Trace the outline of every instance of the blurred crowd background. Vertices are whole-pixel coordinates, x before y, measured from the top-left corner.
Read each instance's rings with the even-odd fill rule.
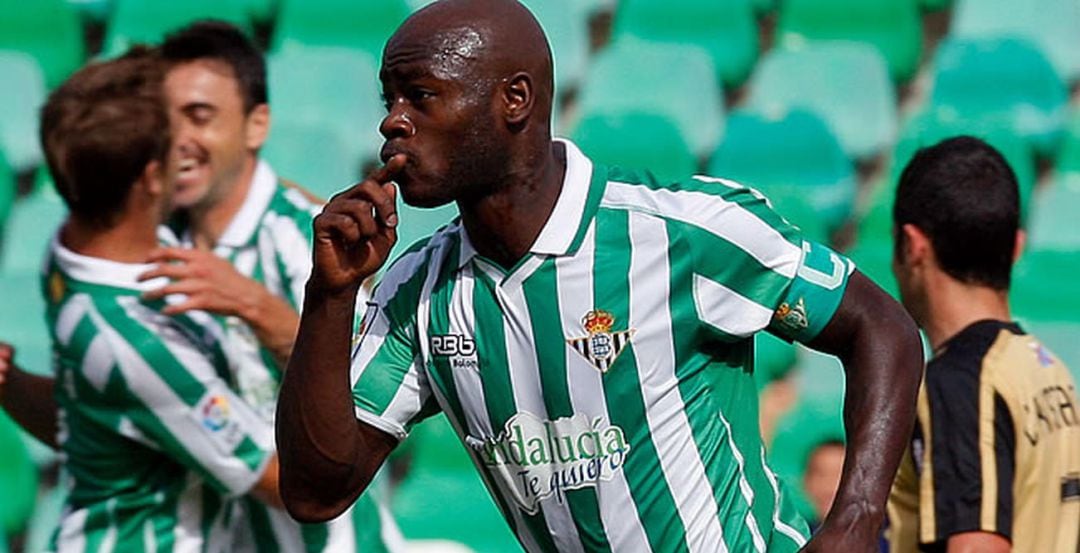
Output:
[[[556,58],[556,134],[573,138],[595,161],[650,168],[662,179],[697,172],[733,179],[760,190],[809,237],[835,246],[891,293],[897,290],[891,274],[891,201],[899,172],[916,149],[957,133],[979,136],[1002,151],[1018,176],[1029,240],[1013,275],[1014,316],[1049,345],[1080,376],[1080,98],[1080,0],[525,0],[547,31]],[[37,110],[50,90],[89,59],[117,55],[134,43],[158,41],[167,32],[198,18],[227,19],[245,30],[267,53],[273,130],[263,153],[278,172],[326,198],[372,168],[381,140],[376,129],[384,112],[377,75],[382,45],[399,23],[425,0],[0,0],[0,263],[0,339],[16,345],[18,363],[31,372],[49,373],[49,345],[38,281],[43,251],[65,211],[45,171],[37,136]],[[763,426],[773,466],[797,493],[802,511],[813,521],[827,510],[843,458],[843,373],[835,359],[759,335],[757,363]],[[479,552],[511,551],[517,548],[449,425],[441,417],[419,426],[396,457],[392,508],[407,538],[453,540]],[[0,412],[0,534],[14,538],[12,550],[40,551],[56,519],[64,488],[55,455],[22,433]],[[405,209],[400,243],[406,246],[454,216],[454,207],[426,211]]]

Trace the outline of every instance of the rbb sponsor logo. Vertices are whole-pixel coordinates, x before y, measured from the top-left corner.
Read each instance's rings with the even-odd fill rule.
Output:
[[[450,334],[448,335],[436,335],[431,337],[431,346],[434,354],[440,356],[470,356],[476,353],[476,349],[474,340],[461,335]]]

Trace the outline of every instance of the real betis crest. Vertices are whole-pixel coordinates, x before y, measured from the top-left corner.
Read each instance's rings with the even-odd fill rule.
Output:
[[[587,313],[582,320],[582,325],[587,332],[589,336],[566,339],[569,345],[604,374],[612,366],[619,355],[630,341],[635,331],[631,329],[612,332],[611,329],[615,322],[615,317],[611,313],[601,310],[594,310]]]

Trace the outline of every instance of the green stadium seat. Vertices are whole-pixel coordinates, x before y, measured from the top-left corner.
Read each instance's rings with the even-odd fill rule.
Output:
[[[260,155],[269,162],[277,174],[286,179],[297,182],[303,187],[323,199],[328,199],[336,193],[347,188],[361,178],[361,165],[338,132],[330,126],[275,120],[268,140]]]
[[[160,42],[166,34],[197,20],[211,18],[227,21],[236,25],[250,35],[252,30],[249,8],[242,0],[186,0],[182,2],[171,0],[115,0],[115,5],[108,21],[103,53],[107,56],[115,56],[121,54],[134,44],[152,44]]]
[[[951,35],[958,38],[991,38],[1014,37],[1027,39],[1038,45],[1052,64],[1062,80],[1073,81],[1080,79],[1080,3],[1075,0],[1027,0],[1020,2],[1009,0],[959,0],[953,14],[951,26]]]
[[[693,174],[697,168],[697,161],[675,126],[670,120],[658,114],[645,112],[624,112],[620,113],[589,115],[579,123],[572,135],[574,141],[593,161],[632,170],[650,170],[659,180],[676,180]]]
[[[644,41],[631,36],[623,36],[598,54],[594,60],[580,94],[579,112],[583,118],[594,115],[635,111],[652,112],[666,116],[672,121],[694,154],[702,158],[708,156],[717,145],[723,126],[723,92],[713,77],[712,62],[707,52],[694,46]]]
[[[3,490],[4,499],[0,503],[0,543],[5,535],[13,535],[23,531],[34,510],[38,483],[37,470],[29,455],[23,442],[22,433],[16,424],[0,408],[0,449],[3,453],[0,457],[0,490]]]
[[[1059,173],[1080,173],[1080,111],[1074,113],[1069,121],[1062,138],[1061,145],[1056,157],[1055,168]]]
[[[114,2],[114,0],[66,0],[80,15],[84,19],[95,23],[102,24],[106,21],[111,13]]]
[[[28,2],[20,0],[0,0],[0,45],[0,49],[9,49],[23,51],[33,56],[41,67],[48,87],[55,87],[83,63],[85,56],[82,28],[76,10],[63,0],[36,0]]]
[[[399,217],[398,234],[398,240],[391,252],[389,259],[394,260],[410,247],[420,240],[431,236],[435,231],[449,223],[459,215],[456,203],[451,203],[435,208],[419,208],[405,204],[399,193],[397,213]]]
[[[408,438],[415,455],[408,474],[397,489],[393,497],[393,513],[403,533],[408,540],[451,540],[464,544],[478,553],[497,553],[520,550],[520,546],[510,531],[486,489],[463,446],[445,417],[440,415],[418,425]]]
[[[281,0],[277,22],[271,43],[271,51],[279,51],[297,45],[342,47],[356,49],[368,54],[381,61],[383,46],[397,27],[410,13],[410,6],[403,0]]]
[[[972,120],[1000,119],[1015,133],[1028,140],[1037,151],[1046,156],[1056,153],[1057,142],[1065,122],[1068,93],[1066,86],[1040,51],[1029,42],[1019,39],[948,39],[939,47],[934,60],[933,90],[930,99],[932,108],[950,117]]]
[[[828,127],[814,114],[798,109],[779,118],[768,118],[756,113],[744,111],[731,113],[727,120],[725,136],[708,166],[707,174],[731,179],[757,189],[769,197],[778,212],[802,228],[814,240],[827,240],[829,231],[838,228],[851,216],[857,190],[854,167]],[[807,216],[793,219],[796,211]]]
[[[1028,248],[1035,250],[1047,250],[1080,251],[1080,225],[1077,221],[1077,209],[1080,205],[1080,172],[1071,172],[1060,175],[1047,189],[1039,191],[1033,203],[1028,235]]]
[[[917,70],[922,50],[922,24],[917,4],[912,0],[784,0],[781,4],[777,28],[778,43],[789,48],[797,47],[809,41],[830,40],[843,40],[867,43],[876,46],[887,62],[890,74],[894,81],[901,82],[909,80]]]
[[[1080,250],[1037,250],[1029,249],[1023,253],[1013,269],[1011,293],[1011,304],[1016,315],[1028,319],[1046,321],[1075,322],[1080,321],[1080,294],[1076,294],[1076,275],[1080,273]]]
[[[782,378],[788,374],[796,364],[796,349],[794,345],[774,336],[767,332],[760,332],[755,335],[755,352],[754,375],[759,391],[766,385]]]
[[[933,12],[945,10],[951,8],[953,4],[953,0],[919,0],[919,8],[925,12]]]
[[[533,13],[544,29],[553,52],[556,93],[576,89],[584,79],[588,66],[590,39],[588,21],[574,6],[575,0],[528,0],[523,2]]]
[[[717,81],[730,88],[739,87],[748,78],[758,54],[758,30],[755,15],[755,0],[622,0],[616,13],[615,38],[628,34],[647,40],[695,45],[708,52],[714,65]]]
[[[39,109],[46,99],[46,87],[44,75],[34,58],[23,52],[8,50],[0,50],[0,75],[4,75],[4,96],[0,106],[0,149],[7,161],[8,165],[18,172],[32,169],[43,161],[38,135]]]
[[[889,147],[895,139],[898,119],[895,94],[884,59],[870,46],[853,42],[810,43],[798,49],[776,49],[765,56],[751,81],[748,108],[775,117],[781,116],[790,109],[799,108],[814,112],[827,123],[849,156],[854,159],[871,157]]]
[[[2,149],[0,149],[0,254],[2,254],[7,236],[5,233],[6,224],[16,198],[17,190],[17,185],[15,176],[5,159]]]
[[[378,128],[385,114],[375,60],[366,53],[345,48],[311,47],[294,46],[270,55],[268,63],[268,81],[274,122],[312,126],[321,126],[336,132],[346,147],[349,155],[348,166],[355,170],[367,161],[376,159],[382,140]]]
[[[3,248],[0,252],[0,274],[15,273],[35,273],[40,272],[48,244],[66,215],[67,209],[50,184],[46,187],[39,185],[35,191],[26,197],[16,200],[7,223]],[[35,283],[32,291],[39,289]],[[1,293],[0,297],[7,297]]]

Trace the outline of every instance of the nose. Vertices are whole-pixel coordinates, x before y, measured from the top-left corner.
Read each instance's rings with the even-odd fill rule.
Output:
[[[396,104],[391,107],[389,112],[382,121],[379,128],[380,133],[388,140],[396,138],[404,138],[411,137],[416,131],[415,126],[404,109]]]

